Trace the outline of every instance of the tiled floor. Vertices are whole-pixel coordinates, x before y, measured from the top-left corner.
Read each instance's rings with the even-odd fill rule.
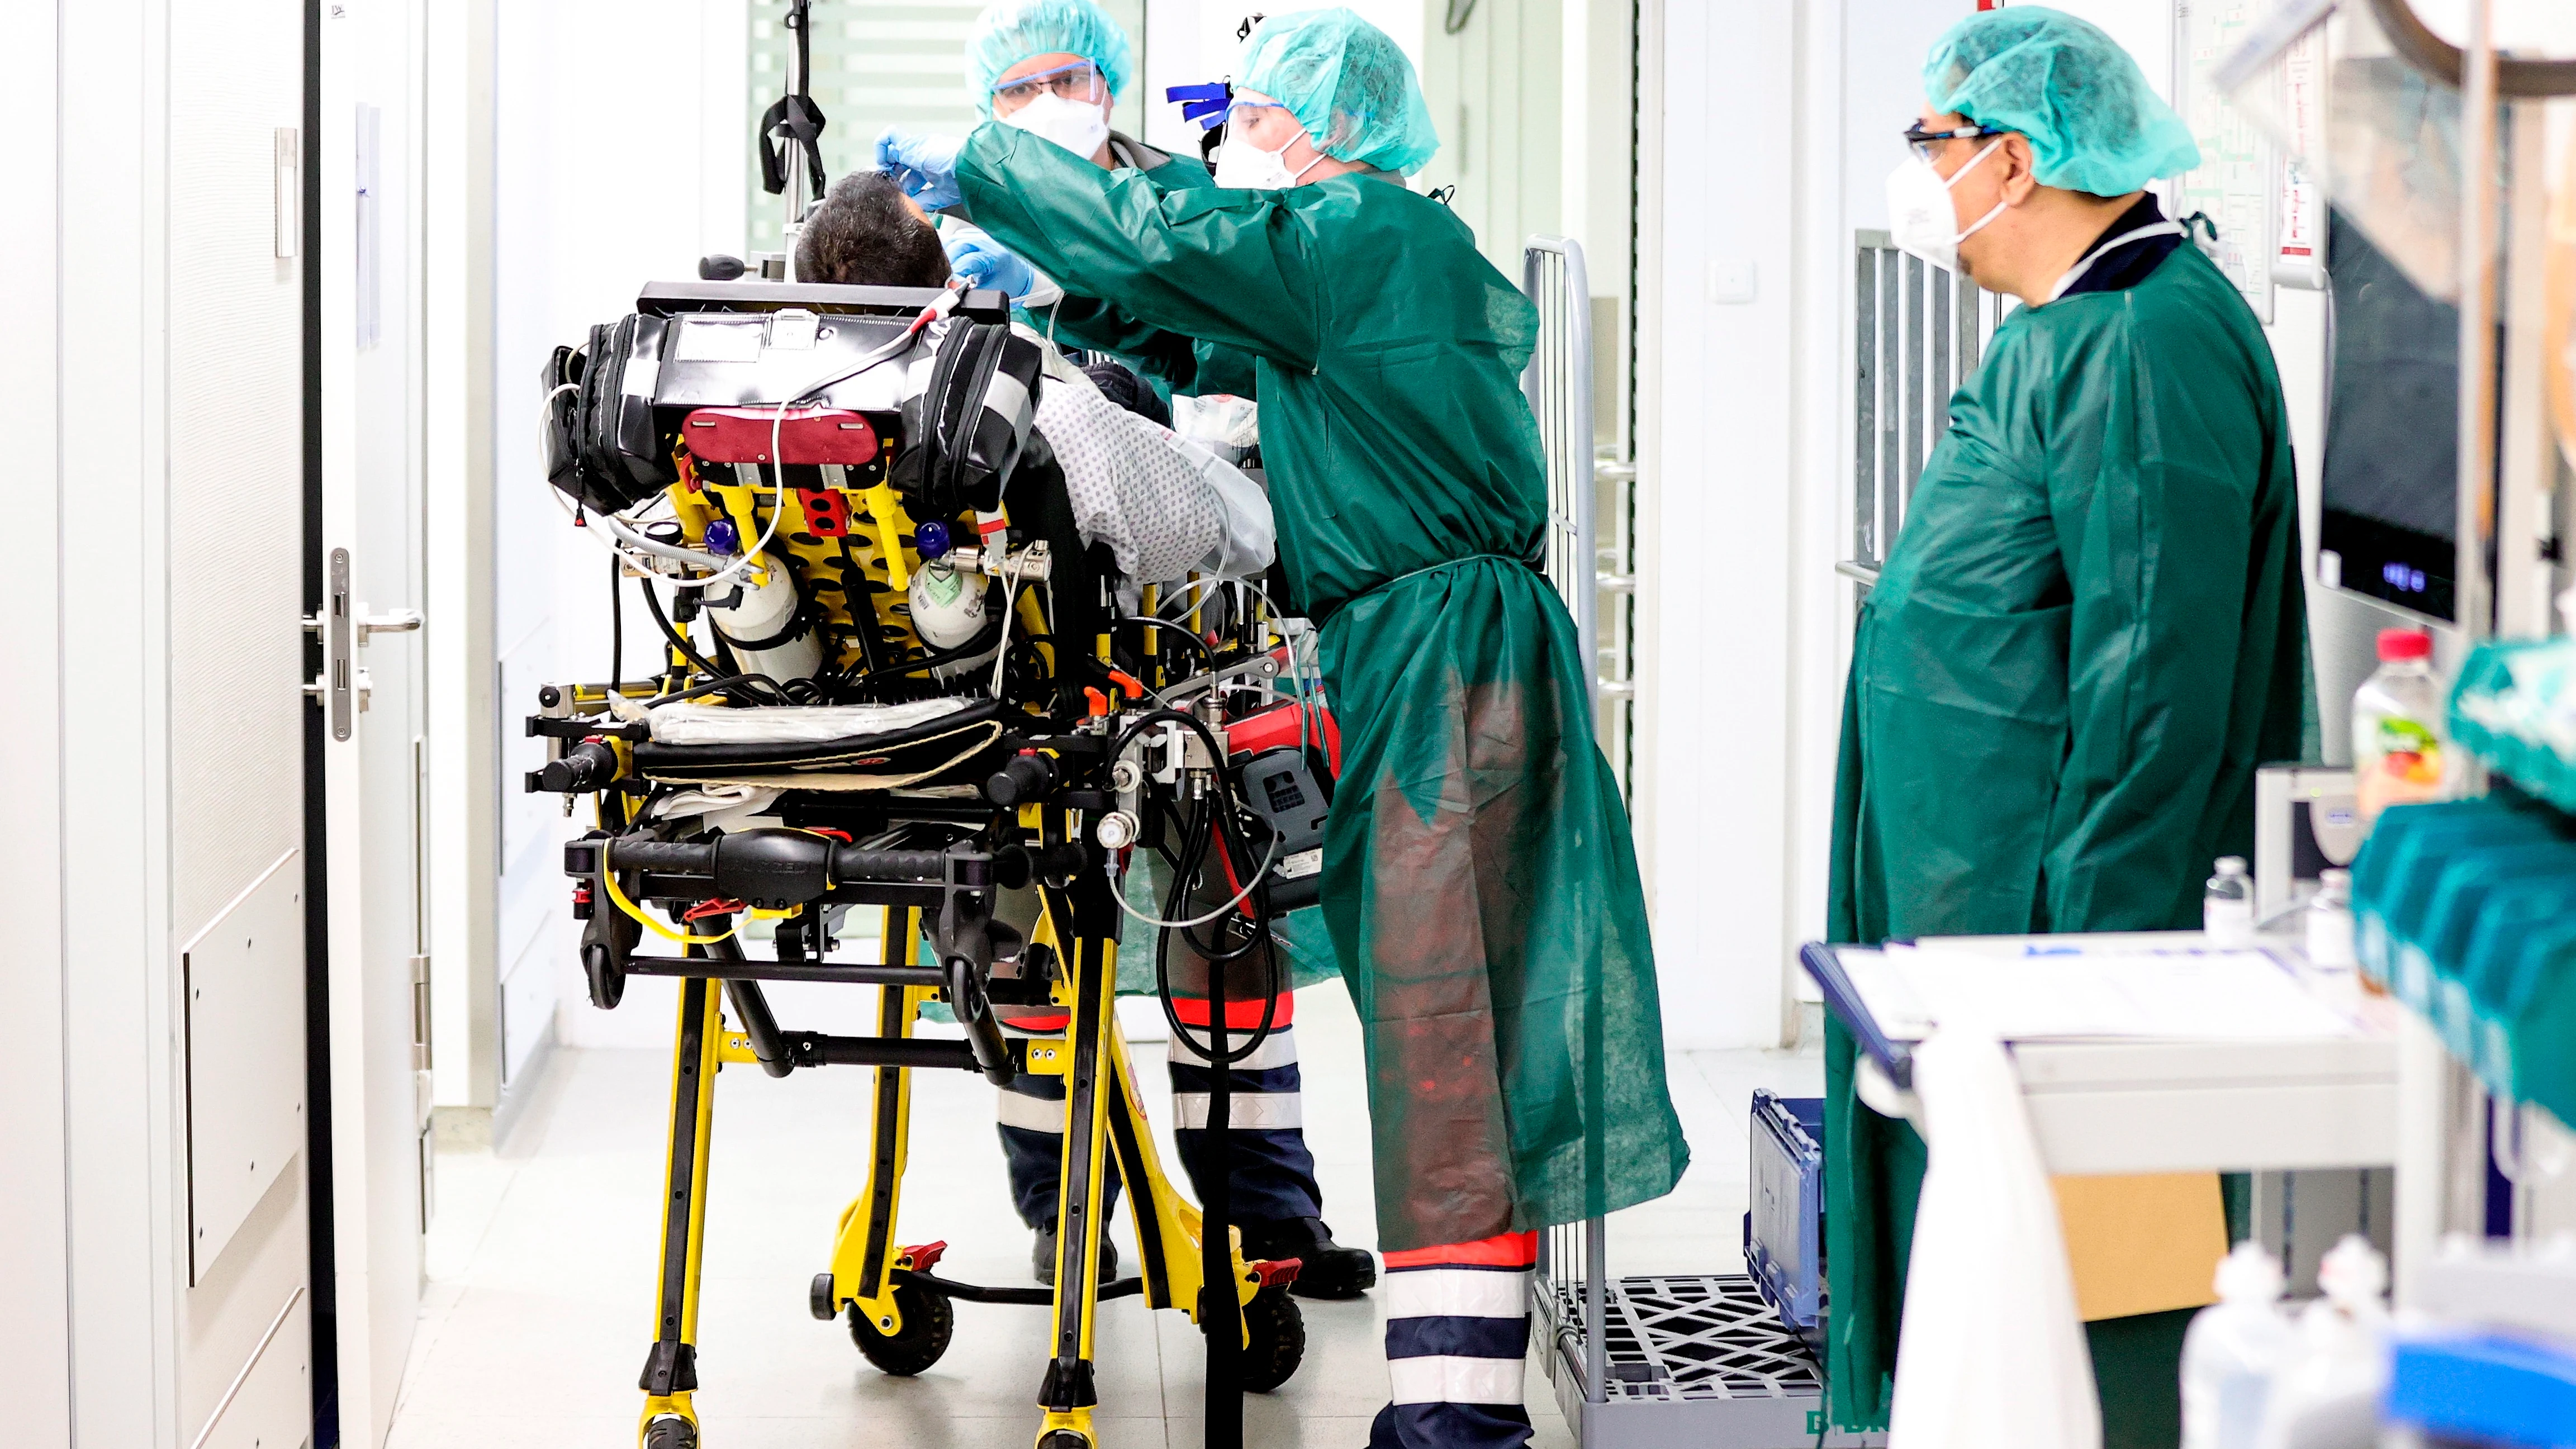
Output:
[[[668,1060],[646,1051],[564,1051],[501,1151],[442,1153],[423,1315],[393,1428],[393,1449],[612,1448],[633,1443],[651,1309]],[[887,1378],[861,1360],[842,1326],[815,1322],[806,1311],[807,1280],[823,1267],[837,1213],[860,1184],[868,1073],[830,1069],[773,1080],[747,1070],[725,1073],[717,1096],[702,1308],[699,1406],[712,1449],[1026,1449],[1038,1419],[1032,1401],[1045,1356],[1041,1309],[958,1304],[956,1343],[938,1366],[915,1379]],[[1673,1064],[1675,1095],[1697,1159],[1677,1193],[1614,1218],[1610,1239],[1613,1271],[1732,1271],[1740,1261],[1747,1095],[1754,1085],[1813,1092],[1821,1073],[1813,1057],[1746,1052],[1694,1054]],[[967,1073],[919,1076],[901,1237],[950,1241],[942,1275],[990,1283],[1026,1282],[1028,1238],[1007,1204],[987,1085]],[[1310,1337],[1301,1371],[1279,1392],[1246,1400],[1246,1440],[1255,1449],[1359,1449],[1386,1390],[1375,1296],[1348,1304],[1300,1301]],[[1201,1441],[1201,1341],[1184,1316],[1126,1299],[1103,1307],[1097,1356],[1103,1449],[1188,1449]],[[1370,1242],[1370,1181],[1357,1023],[1344,992],[1334,984],[1301,992],[1298,1027],[1307,1085],[1306,1120],[1332,1220],[1343,1242]],[[1534,1358],[1527,1383],[1540,1449],[1569,1449],[1571,1440]],[[1149,1112],[1166,1130],[1162,1160],[1172,1162],[1159,1042],[1136,1047]]]

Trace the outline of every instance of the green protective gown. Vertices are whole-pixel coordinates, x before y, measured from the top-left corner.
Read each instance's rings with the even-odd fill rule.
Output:
[[[1046,310],[1039,327],[1052,326],[1059,342],[1116,357],[1165,396],[1222,393],[1253,396],[1256,388],[1250,353],[1166,331],[1132,317],[1111,300],[1070,294]],[[1160,191],[1214,188],[1210,169],[1199,159],[1165,153],[1112,131],[1110,146],[1114,158],[1134,162],[1135,171]]]
[[[1676,1182],[1688,1153],[1666,1090],[1652,953],[1624,805],[1595,742],[1572,622],[1546,582],[1524,564],[1542,538],[1546,507],[1535,423],[1516,384],[1535,340],[1536,309],[1476,252],[1470,230],[1442,205],[1385,180],[1351,175],[1279,192],[1158,187],[1134,171],[1104,172],[1012,128],[984,125],[968,140],[957,172],[978,223],[1076,294],[1111,298],[1143,325],[1247,352],[1255,358],[1265,458],[1292,608],[1322,625],[1322,666],[1345,749],[1326,834],[1323,911],[1363,1023],[1370,1080],[1381,1250],[1436,1246],[1577,1219],[1657,1197]]]
[[[2198,248],[2185,244],[2134,285],[2017,310],[1997,329],[1980,372],[1952,398],[1950,427],[1925,467],[1891,556],[1861,610],[1844,707],[1829,908],[1830,939],[1863,943],[1936,935],[2194,928],[2213,857],[2251,853],[2256,765],[2302,757],[2309,703],[2296,494],[2289,433],[2270,350],[2250,310]],[[1837,1028],[1828,1036],[1829,1370],[1838,1425],[1884,1426],[1924,1146],[1908,1125],[1874,1115],[1852,1098],[1853,1040]],[[2173,1358],[2184,1313],[2091,1324],[2109,1445],[2172,1443]]]

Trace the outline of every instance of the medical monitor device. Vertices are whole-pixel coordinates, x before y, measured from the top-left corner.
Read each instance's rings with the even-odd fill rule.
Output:
[[[2441,621],[2456,623],[2459,319],[2457,307],[2424,294],[2338,211],[2329,219],[2329,382],[2318,562],[2318,581]]]

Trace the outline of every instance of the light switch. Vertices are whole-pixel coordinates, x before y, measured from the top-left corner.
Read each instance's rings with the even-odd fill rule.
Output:
[[[1715,259],[1709,263],[1708,280],[1709,301],[1713,304],[1730,305],[1748,304],[1756,300],[1758,288],[1756,264],[1748,259]]]

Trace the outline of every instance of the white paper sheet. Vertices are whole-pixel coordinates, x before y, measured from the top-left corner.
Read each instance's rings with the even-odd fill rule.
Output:
[[[2261,951],[2098,949],[2035,943],[2012,955],[1985,948],[1948,947],[1935,941],[1886,947],[1887,968],[1934,1022],[1974,1023],[2001,1039],[2134,1038],[2231,1040],[2330,1038],[2355,1034],[2358,1023],[2311,992],[2286,964]]]

